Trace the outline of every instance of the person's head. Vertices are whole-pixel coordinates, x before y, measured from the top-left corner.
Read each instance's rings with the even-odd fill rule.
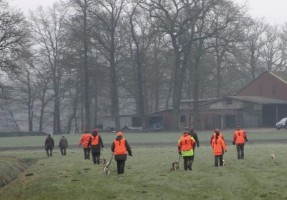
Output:
[[[185,131],[184,133],[183,131],[183,135],[187,135],[189,133]]]
[[[84,131],[84,133],[90,133],[88,131]]]
[[[63,138],[66,136],[62,135],[62,139]]]
[[[119,132],[118,131],[116,135],[118,136],[116,137],[122,137],[123,135],[124,134],[120,131]]]
[[[98,134],[98,130],[96,129],[94,129],[92,133],[93,135],[97,135]]]
[[[215,135],[219,135],[220,131],[219,133],[219,129],[215,129],[214,132],[217,134]]]
[[[237,130],[240,130],[240,126],[237,126]]]
[[[188,130],[189,133],[193,133],[194,131],[194,127],[192,126],[190,126]]]

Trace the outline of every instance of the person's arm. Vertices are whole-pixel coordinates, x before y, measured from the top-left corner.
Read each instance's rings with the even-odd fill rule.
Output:
[[[232,144],[235,145],[236,139],[236,133],[234,133],[232,141]]]
[[[111,146],[111,151],[114,152],[115,146],[114,141]]]
[[[128,153],[129,156],[133,156],[132,153],[130,146],[127,140],[124,141],[126,141],[126,145],[125,143]]]
[[[197,147],[199,148],[199,141],[197,133],[195,133],[195,137],[194,138],[196,142]]]
[[[101,148],[104,148],[103,141],[100,135],[99,136],[99,140]]]

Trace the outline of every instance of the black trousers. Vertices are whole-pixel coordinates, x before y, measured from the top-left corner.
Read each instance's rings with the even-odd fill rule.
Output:
[[[236,145],[237,149],[237,155],[238,159],[244,159],[244,144],[238,144]]]
[[[118,160],[117,163],[117,170],[118,174],[124,174],[125,162],[125,160]]]
[[[90,159],[90,148],[84,148],[84,158],[86,159]]]
[[[223,166],[223,154],[221,155],[215,155],[215,167],[218,167],[218,163],[220,166]]]
[[[66,155],[66,148],[60,148],[61,154],[62,155]]]
[[[52,156],[52,154],[53,148],[51,147],[47,147],[46,150],[47,156]]]
[[[193,159],[192,161],[193,157],[194,156],[183,156],[184,164],[184,170],[192,170],[192,165]]]
[[[100,164],[100,152],[96,151],[92,151],[92,156],[94,165],[95,164]]]
[[[117,163],[117,170],[118,174],[124,174],[125,162],[127,158],[127,155],[126,154],[122,154],[120,155],[115,155],[115,159]]]

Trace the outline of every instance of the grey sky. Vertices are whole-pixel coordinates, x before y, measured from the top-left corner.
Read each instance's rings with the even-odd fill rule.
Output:
[[[282,24],[286,22],[287,22],[287,11],[286,13],[287,5],[287,0],[236,0],[232,0],[239,3],[241,3],[239,4],[246,2],[248,7],[250,11],[250,15],[257,18],[261,18],[263,17],[271,24]],[[50,6],[55,2],[58,0],[9,0],[9,2],[13,5],[27,13],[29,9],[34,9],[41,5],[45,7],[46,6]]]

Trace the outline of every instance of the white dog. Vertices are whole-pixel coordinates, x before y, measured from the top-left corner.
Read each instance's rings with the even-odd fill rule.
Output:
[[[272,159],[275,159],[275,155],[274,152],[271,156]]]

